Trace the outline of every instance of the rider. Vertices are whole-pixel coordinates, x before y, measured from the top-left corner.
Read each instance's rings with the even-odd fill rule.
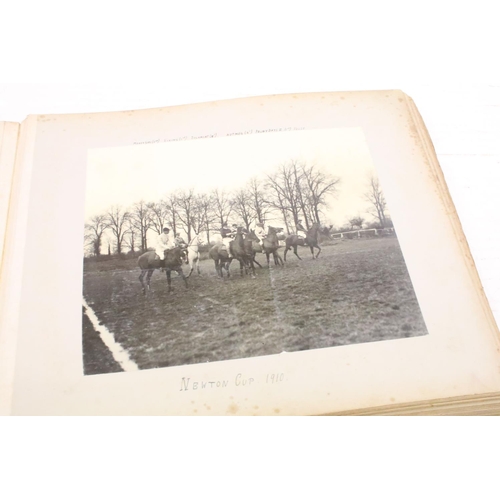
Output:
[[[307,232],[303,225],[302,224],[302,220],[299,219],[296,226],[297,232],[297,236],[301,237],[305,239],[307,236]]]
[[[156,253],[164,265],[165,255],[165,250],[170,250],[176,247],[176,242],[173,233],[170,233],[170,229],[168,227],[164,227],[162,233],[157,236],[156,245],[155,249]]]
[[[184,240],[180,235],[176,234],[174,238],[175,244],[175,246],[182,247],[187,246],[185,241]]]
[[[258,222],[255,225],[255,233],[261,241],[261,242],[267,237],[268,231],[264,223]]]
[[[233,256],[231,252],[230,244],[231,242],[234,238],[236,234],[237,230],[237,225],[233,223],[232,229],[228,227],[228,226],[227,222],[222,226],[221,231],[221,235],[223,243],[226,246],[229,258],[233,258]]]

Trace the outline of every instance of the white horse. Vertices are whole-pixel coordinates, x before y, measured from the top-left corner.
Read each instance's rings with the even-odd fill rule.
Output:
[[[200,234],[195,234],[195,235],[188,244],[187,249],[187,256],[190,268],[190,271],[188,277],[190,277],[193,272],[195,265],[199,276],[200,272],[199,265],[200,258],[199,245],[203,244],[202,243]]]

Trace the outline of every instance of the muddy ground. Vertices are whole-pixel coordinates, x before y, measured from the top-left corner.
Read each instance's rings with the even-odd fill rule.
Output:
[[[232,262],[230,279],[217,278],[212,260],[201,261],[201,275],[192,274],[187,291],[179,278],[173,278],[173,294],[168,294],[165,274],[155,270],[152,279],[151,293],[143,296],[135,260],[88,263],[84,273],[84,297],[99,319],[111,332],[141,369],[198,363],[264,355],[423,335],[427,333],[397,239],[390,237],[377,239],[345,240],[324,248],[318,260],[311,260],[309,249],[299,248],[300,261],[291,253],[285,266],[267,268],[263,254],[256,258],[265,267],[257,270],[256,278],[240,277],[238,262]],[[85,314],[83,320],[83,344],[85,373],[109,373],[118,369]]]

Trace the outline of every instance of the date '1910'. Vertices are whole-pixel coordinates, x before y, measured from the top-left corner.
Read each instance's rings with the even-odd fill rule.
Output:
[[[266,375],[266,383],[269,384],[273,384],[282,382],[286,379],[284,373],[272,373]]]

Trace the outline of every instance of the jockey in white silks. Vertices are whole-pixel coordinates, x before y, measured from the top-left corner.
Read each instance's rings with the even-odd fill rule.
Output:
[[[307,236],[307,232],[303,225],[302,224],[302,220],[298,220],[296,228],[297,230],[297,236],[298,236],[305,239]]]
[[[267,237],[268,231],[264,223],[257,222],[255,225],[254,231],[257,236],[261,241],[261,244],[266,237]]]
[[[169,228],[164,227],[162,233],[158,235],[156,242],[155,250],[160,259],[163,260],[165,259],[165,250],[170,250],[176,247],[176,242],[173,233],[171,233]]]
[[[229,258],[233,258],[233,256],[230,249],[230,244],[233,240],[235,235],[236,235],[237,229],[236,224],[233,224],[232,229],[231,229],[226,225],[228,224],[224,224],[224,225],[221,229],[221,233],[222,241],[226,248],[229,256]]]

